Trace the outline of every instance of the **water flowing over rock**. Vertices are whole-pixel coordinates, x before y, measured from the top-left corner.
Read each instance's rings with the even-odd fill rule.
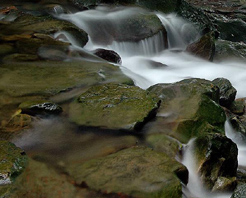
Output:
[[[94,44],[103,45],[110,45],[113,41],[120,42],[138,42],[145,39],[161,33],[164,42],[159,44],[163,46],[162,50],[168,47],[167,38],[167,34],[165,28],[162,24],[158,17],[154,14],[149,13],[144,10],[139,8],[119,9],[110,9],[110,11],[107,7],[100,9],[100,7],[96,10],[90,10],[82,12],[75,13],[74,15],[60,15],[60,18],[70,21],[79,27],[84,30],[89,34],[91,39]]]
[[[164,153],[156,152],[149,148],[141,147],[132,147],[107,156],[104,158],[100,158],[88,161],[82,164],[74,165],[71,166],[68,171],[70,175],[74,178],[77,185],[81,185],[85,184],[90,188],[101,192],[124,194],[133,197],[140,197],[144,198],[155,197],[161,197],[165,198],[176,197],[182,197],[182,190],[180,182],[175,173],[175,171],[183,166],[174,160],[170,158]]]
[[[163,131],[167,134],[174,137],[182,142],[186,142],[192,137],[205,133],[210,132],[213,130],[219,132],[224,133],[224,129],[225,115],[224,110],[216,103],[219,99],[219,90],[217,86],[213,85],[211,81],[200,79],[188,79],[176,83],[170,84],[158,84],[153,86],[148,89],[151,93],[157,94],[162,101],[162,102],[157,114],[157,120],[153,124],[158,128],[154,130],[158,130]]]
[[[113,129],[140,130],[146,122],[150,120],[155,117],[157,108],[159,107],[159,103],[156,97],[141,89],[135,86],[131,86],[120,84],[103,84],[105,85],[94,86],[79,96],[79,97],[75,102],[71,104],[70,111],[70,120],[80,125],[106,128]]]
[[[197,170],[201,176],[202,181],[208,189],[212,190],[220,190],[217,185],[219,182],[221,187],[224,182],[224,190],[232,190],[236,187],[236,183],[235,178],[229,183],[230,185],[228,187],[228,182],[231,178],[236,177],[237,167],[238,167],[238,163],[237,159],[238,151],[236,144],[230,139],[223,135],[214,133],[215,134],[209,134],[198,137],[195,141],[194,152],[196,160],[196,164]],[[228,178],[228,180],[220,178],[222,177]]]

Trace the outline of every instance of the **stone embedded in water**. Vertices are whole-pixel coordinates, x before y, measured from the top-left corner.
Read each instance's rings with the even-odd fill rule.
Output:
[[[218,186],[225,186],[225,189],[232,190],[236,187],[235,182],[228,182],[232,177],[236,177],[237,170],[238,164],[237,158],[238,152],[237,145],[224,135],[213,133],[208,134],[200,136],[194,140],[194,154],[196,161],[196,168],[200,175],[202,181],[206,188],[210,190],[215,189],[213,190],[218,190],[221,188]],[[226,177],[223,179],[220,177]]]
[[[99,49],[95,49],[97,50],[93,51],[94,54],[110,62],[120,64],[121,62],[121,57],[115,52],[111,50]]]
[[[79,98],[70,105],[69,115],[71,121],[79,125],[115,129],[137,130],[141,129],[144,124],[155,116],[157,108],[159,107],[158,100],[154,95],[150,94],[146,91],[139,88],[140,87],[126,85],[122,84],[105,84],[92,87],[84,93],[79,96]]]
[[[63,110],[62,109],[60,106],[52,102],[48,101],[27,101],[20,104],[19,107],[22,111],[24,113],[31,115],[40,115],[38,114],[47,115],[56,115],[62,113]]]
[[[214,33],[212,32],[207,34],[206,34],[203,36],[197,41],[187,46],[186,51],[199,57],[204,59],[212,61],[215,51],[215,42]]]
[[[11,184],[17,177],[19,175],[23,172],[27,165],[28,161],[28,159],[24,151],[13,144],[7,141],[2,140],[1,142],[0,140],[0,185],[4,185]]]
[[[231,192],[236,188],[237,184],[237,182],[236,177],[229,178],[223,177],[218,177],[218,178],[215,183],[212,190],[214,192]]]
[[[152,149],[143,147],[132,147],[107,156],[102,158],[93,159],[82,164],[75,164],[70,166],[68,170],[69,175],[74,178],[77,185],[86,185],[91,189],[103,192],[112,193],[121,193],[129,196],[146,198],[153,197],[161,197],[165,198],[176,197],[182,197],[182,185],[174,172],[184,166],[175,160],[169,157],[164,153],[153,151]]]
[[[237,91],[232,85],[228,79],[222,78],[217,78],[212,81],[213,84],[219,87],[220,96],[219,101],[220,105],[224,106],[225,107],[229,107],[235,99]]]
[[[162,101],[160,108],[158,109],[157,118],[152,124],[150,130],[161,132],[163,132],[168,135],[175,138],[184,143],[189,141],[189,139],[200,134],[207,133],[213,131],[224,133],[224,123],[226,119],[224,111],[216,102],[220,101],[219,100],[219,90],[217,86],[213,85],[211,81],[206,80],[202,79],[187,79],[176,83],[170,84],[158,84],[153,86],[148,89],[151,93],[155,93]]]

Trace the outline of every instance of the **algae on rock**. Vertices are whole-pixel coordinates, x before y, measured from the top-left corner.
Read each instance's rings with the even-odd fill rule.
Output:
[[[141,129],[144,124],[155,116],[158,105],[159,107],[158,100],[155,96],[135,86],[130,86],[122,84],[113,84],[109,83],[111,84],[106,84],[92,87],[84,93],[75,101],[70,105],[70,120],[75,123],[79,125],[98,127],[106,128],[111,129],[118,129],[137,130]]]

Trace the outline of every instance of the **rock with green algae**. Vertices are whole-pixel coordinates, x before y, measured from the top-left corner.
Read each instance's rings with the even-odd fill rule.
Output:
[[[158,84],[153,86],[148,89],[151,93],[155,93],[162,101],[162,102],[157,114],[157,118],[152,124],[148,132],[158,131],[163,132],[168,135],[177,139],[182,142],[188,142],[189,139],[196,136],[200,134],[211,132],[212,130],[217,132],[224,133],[224,123],[226,119],[224,111],[217,103],[219,100],[219,90],[217,86],[213,85],[211,81],[206,80],[202,79],[187,79],[176,83],[170,84]]]
[[[46,98],[67,90],[71,90],[72,88],[85,87],[100,83],[115,82],[120,83],[133,84],[132,80],[124,75],[117,66],[111,65],[107,63],[96,63],[84,61],[72,62],[48,62],[40,61],[38,62],[10,63],[2,64],[0,68],[0,75],[1,79],[0,84],[0,93],[1,91],[0,100],[0,120],[4,119],[9,119],[11,115],[16,111],[16,106],[25,101],[32,100],[48,100]]]
[[[7,185],[12,184],[25,169],[28,163],[28,159],[24,151],[21,149],[15,146],[14,144],[7,141],[2,140],[1,142],[0,140],[0,176],[1,174],[0,183],[2,187],[3,185],[3,192],[7,187]]]
[[[85,184],[91,189],[103,192],[124,194],[133,197],[149,198],[150,197],[161,197],[165,198],[174,197],[182,197],[182,186],[179,179],[177,177],[174,172],[184,166],[173,159],[168,157],[165,153],[157,152],[149,148],[141,147],[132,147],[107,156],[103,158],[94,159],[81,164],[75,164],[70,166],[68,170],[69,175],[74,178],[77,185]]]
[[[236,182],[235,179],[237,171],[238,163],[237,158],[238,152],[237,145],[224,135],[213,133],[204,135],[200,136],[194,140],[194,154],[196,162],[196,169],[199,173],[201,177],[203,183],[207,189],[216,191],[224,190],[228,190],[233,191],[236,186]]]
[[[116,129],[137,130],[141,129],[144,124],[151,119],[155,117],[156,111],[159,106],[157,97],[143,90],[138,87],[121,84],[116,84],[110,83],[92,87],[84,93],[79,96],[79,98],[70,105],[69,116],[71,121],[79,125],[88,126],[99,127],[111,129]]]
[[[62,108],[60,106],[50,101],[25,101],[19,105],[20,110],[21,108],[22,113],[32,115],[42,114],[45,115],[57,115],[63,112]]]

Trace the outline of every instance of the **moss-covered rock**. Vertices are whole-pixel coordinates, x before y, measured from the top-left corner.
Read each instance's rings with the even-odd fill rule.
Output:
[[[108,128],[111,129],[118,129],[137,130],[141,129],[144,124],[148,121],[155,116],[158,105],[158,99],[154,96],[136,86],[131,86],[120,84],[103,84],[105,85],[94,86],[81,95],[79,97],[76,101],[70,105],[70,111],[69,113],[71,121],[76,123],[79,125]]]
[[[157,120],[153,122],[150,130],[161,131],[183,142],[187,142],[190,138],[201,134],[210,132],[214,130],[221,133],[224,133],[224,123],[226,119],[224,111],[216,102],[220,101],[219,100],[219,90],[217,86],[213,85],[211,81],[200,79],[188,79],[172,84],[158,84],[153,86],[149,88],[149,91],[158,95],[162,102],[157,114]]]
[[[215,42],[214,33],[212,32],[207,34],[206,34],[203,36],[197,41],[187,46],[186,51],[197,56],[206,60],[211,60],[212,62],[215,51]]]
[[[161,197],[165,198],[174,197],[182,197],[182,187],[180,182],[174,172],[183,166],[163,153],[156,152],[149,148],[141,147],[135,147],[123,150],[103,158],[100,158],[88,161],[82,164],[71,166],[68,171],[78,185],[85,184],[90,188],[99,191],[110,193],[116,193],[128,195],[134,197],[140,197],[144,198],[155,197]]]
[[[237,99],[232,102],[232,104],[227,108],[233,113],[239,115],[243,115],[245,112],[245,98],[239,98],[241,99]]]
[[[5,141],[0,141],[0,176],[1,174],[0,183],[2,185],[7,185],[12,183],[17,177],[19,175],[24,171],[27,165],[28,161],[28,159],[24,151],[13,144],[9,142]]]
[[[235,99],[237,91],[232,85],[228,79],[222,78],[217,78],[212,81],[213,84],[219,87],[220,93],[220,97],[219,101],[220,105],[224,106],[225,107],[229,107]]]
[[[47,100],[47,98],[54,95],[74,88],[90,86],[98,83],[115,82],[133,84],[133,81],[127,77],[120,71],[119,67],[111,65],[107,63],[96,63],[84,61],[74,62],[46,62],[38,61],[40,62],[18,63],[10,63],[2,64],[0,68],[0,78],[1,76],[0,89],[1,93],[0,98],[0,120],[4,119],[9,119],[11,115],[15,112],[19,104],[25,101],[34,100],[34,101],[41,100]]]
[[[210,189],[210,191],[213,187],[215,191],[220,189],[219,185],[220,186],[224,185],[227,190],[232,190],[236,187],[235,182],[228,182],[232,177],[236,177],[237,167],[238,167],[238,163],[237,159],[238,151],[236,144],[231,140],[225,136],[220,134],[212,133],[210,134],[202,135],[197,138],[194,143],[194,153],[196,161],[196,167],[206,188]],[[219,177],[225,177],[228,179],[223,179]]]

